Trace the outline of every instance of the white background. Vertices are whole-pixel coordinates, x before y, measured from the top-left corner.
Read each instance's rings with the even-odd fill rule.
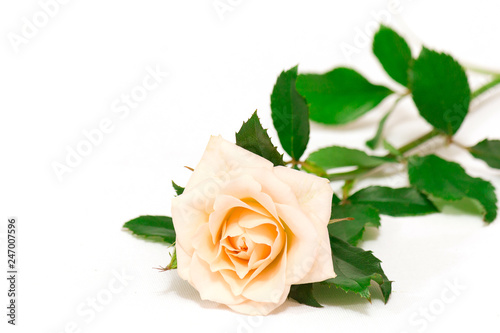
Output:
[[[326,307],[317,310],[289,301],[267,318],[253,318],[235,314],[223,306],[200,300],[198,293],[174,272],[160,273],[151,268],[169,263],[169,249],[162,244],[142,241],[121,230],[122,223],[141,214],[170,215],[171,179],[185,185],[190,173],[183,165],[196,166],[210,135],[219,135],[234,141],[234,133],[256,108],[277,145],[278,141],[270,117],[269,96],[277,76],[283,70],[300,63],[299,71],[323,72],[339,65],[353,66],[372,80],[402,90],[386,77],[370,50],[370,43],[361,35],[381,20],[398,29],[409,39],[417,55],[422,40],[429,47],[452,53],[458,60],[500,71],[498,3],[494,1],[400,1],[399,13],[389,14],[387,1],[293,1],[221,0],[233,9],[219,16],[212,0],[177,1],[153,0],[68,1],[16,49],[8,38],[21,34],[26,18],[32,22],[42,9],[37,1],[1,1],[0,85],[1,209],[2,272],[5,268],[5,231],[7,217],[13,215],[19,218],[19,294],[18,325],[8,332],[118,332],[155,331],[272,332],[281,328],[293,332],[421,332],[465,331],[496,332],[500,324],[499,289],[500,220],[487,227],[480,217],[447,208],[447,214],[405,218],[383,217],[381,229],[369,231],[360,246],[375,252],[389,278],[395,281],[390,301],[385,306],[376,287],[372,303],[337,290],[322,289],[316,294]],[[390,103],[389,99],[372,113],[343,128],[329,128],[313,124],[308,153],[321,146],[334,144],[361,148],[374,131],[376,123]],[[463,144],[472,145],[486,137],[500,139],[500,95],[494,96],[476,106],[456,136]],[[416,109],[407,100],[389,121],[387,136],[397,147],[424,133],[430,127],[417,117]],[[83,132],[95,130],[103,119],[110,119],[113,127],[82,161],[59,179],[53,169],[54,162],[65,163],[69,148],[74,150],[85,138]],[[122,94],[130,94],[148,74],[147,67],[170,73],[137,107],[116,113]],[[500,173],[452,146],[440,155],[461,162],[472,176],[481,176],[500,188]],[[6,280],[1,277],[1,326],[6,327]],[[408,184],[404,173],[385,182],[395,187]],[[97,297],[106,303],[93,313],[87,303]],[[357,50],[349,57],[340,47],[349,45]],[[115,280],[116,273],[134,278],[121,283]],[[482,78],[471,78],[474,87]],[[459,284],[459,289],[450,289],[449,284]],[[428,311],[431,317],[426,318],[421,311]]]

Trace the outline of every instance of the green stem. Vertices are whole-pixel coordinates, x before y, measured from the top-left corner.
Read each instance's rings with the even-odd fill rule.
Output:
[[[373,169],[369,168],[362,168],[360,169],[356,169],[348,172],[327,174],[327,178],[331,181],[346,180],[350,180],[358,178],[358,176],[362,175],[366,173],[371,170]]]
[[[413,149],[432,138],[440,134],[439,130],[434,129],[429,132],[407,144],[398,150],[403,154]],[[499,84],[500,84],[500,75],[494,77],[491,81],[478,88],[471,93],[471,100],[476,98],[485,92]]]
[[[395,99],[392,105],[380,121],[375,134],[373,138],[367,141],[366,144],[369,148],[374,149],[379,145],[383,131],[385,123],[392,112],[393,112],[400,101],[410,93],[408,92],[404,92],[406,93],[399,95],[400,96],[396,99]]]
[[[361,176],[365,176],[373,171],[375,167],[373,168],[359,168],[348,172],[328,174],[327,176],[330,181],[345,180],[352,180],[356,179]],[[403,154],[417,147],[431,139],[443,133],[435,129],[410,142],[402,147],[398,149],[402,155]],[[490,89],[500,84],[500,75],[497,75],[489,82],[478,88],[471,93],[471,100],[476,98]],[[392,156],[390,153],[386,156]]]
[[[400,153],[402,155],[411,150],[419,146],[429,140],[441,134],[442,133],[438,130],[434,129],[433,130],[410,142],[402,147],[398,149]]]
[[[500,73],[499,72],[495,72],[488,69],[481,68],[474,66],[470,66],[466,65],[465,68],[467,70],[478,73],[482,74],[493,75],[500,75]]]
[[[480,87],[471,93],[471,99],[472,99],[476,98],[482,94],[500,83],[500,75],[496,76],[495,76],[492,81],[489,82]]]
[[[354,184],[354,180],[352,179],[348,180],[346,180],[344,185],[342,188],[342,195],[343,193],[341,204],[345,204],[350,195],[350,192]]]
[[[464,145],[459,142],[458,142],[453,139],[452,139],[450,143],[451,143],[458,147],[467,151],[470,151],[472,147],[468,147]]]

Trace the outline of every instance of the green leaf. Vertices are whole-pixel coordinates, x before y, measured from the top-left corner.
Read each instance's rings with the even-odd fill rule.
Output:
[[[462,66],[449,55],[432,51],[424,47],[419,56],[415,61],[410,76],[410,83],[414,102],[421,116],[429,123],[437,129],[449,135],[453,135],[460,127],[468,111],[471,98],[471,93],[466,74]]]
[[[296,91],[297,66],[287,71],[283,71],[278,78],[272,92],[271,99],[271,113],[275,129],[276,129],[283,149],[295,160],[299,160],[306,148],[309,140],[309,111],[305,99]]]
[[[171,261],[167,267],[168,270],[173,269],[177,269],[177,260],[176,249],[174,246],[174,250],[172,255],[171,256]]]
[[[325,74],[300,74],[297,80],[297,89],[300,94],[305,97],[310,106],[310,118],[315,121],[328,124],[344,124],[352,121],[358,118],[375,107],[385,98],[394,92],[386,87],[372,84],[355,70],[343,67],[339,67]]]
[[[170,255],[171,257],[170,263],[167,266],[158,268],[161,271],[166,271],[174,269],[177,269],[177,260],[176,249],[174,246],[174,250],[172,254]]]
[[[369,288],[372,280],[378,283],[382,292],[385,302],[387,302],[391,292],[391,287],[392,281],[388,280],[380,265],[381,261],[374,256],[371,251],[365,251],[361,248],[355,247],[347,243],[336,237],[330,236],[330,243],[332,251],[334,270],[337,275],[335,278],[324,281],[325,283],[334,285],[342,289],[347,292],[354,292],[371,301],[371,295]]]
[[[347,242],[352,245],[356,245],[362,237],[366,226],[379,227],[380,225],[380,217],[377,209],[369,205],[361,204],[346,204],[344,205],[332,206],[332,212],[331,219],[336,219],[348,217],[354,218],[354,220],[341,221],[332,223],[328,225],[329,234],[342,240]]]
[[[285,165],[282,155],[281,155],[273,144],[265,129],[263,128],[257,115],[256,110],[248,121],[244,122],[241,128],[236,134],[236,144],[241,147],[254,153],[272,162],[275,166],[280,165]]]
[[[128,229],[135,234],[140,236],[151,237],[159,237],[165,242],[171,244],[175,242],[175,232],[172,220],[172,218],[167,216],[141,216],[131,220],[125,223],[123,227]]]
[[[306,161],[306,164],[310,162],[324,169],[324,170],[341,167],[350,166],[357,166],[361,168],[372,168],[388,162],[397,162],[392,158],[375,156],[371,156],[362,151],[354,149],[336,146],[330,146],[316,151],[310,154]]]
[[[348,200],[354,204],[368,204],[376,208],[382,214],[393,216],[410,216],[426,214],[438,212],[437,208],[434,205],[427,197],[416,189],[411,187],[407,188],[395,188],[376,186],[371,186],[361,190],[350,196]]]
[[[465,170],[457,163],[447,161],[435,155],[430,155],[422,157],[414,156],[409,159],[408,168],[410,183],[421,191],[433,196],[439,198],[449,201],[454,201],[466,198],[474,199],[478,201],[483,208],[484,220],[489,223],[494,221],[497,215],[496,199],[495,189],[491,183],[480,178],[474,178],[466,174]]]
[[[489,140],[485,139],[469,149],[469,151],[473,156],[486,162],[490,167],[500,169],[500,140]]]
[[[185,188],[178,185],[173,181],[172,180],[172,185],[177,195],[178,196],[182,194]]]
[[[293,299],[302,304],[308,305],[314,307],[322,307],[322,305],[318,303],[313,294],[313,284],[309,283],[309,284],[296,285],[292,285],[289,293],[288,297]]]
[[[410,67],[411,67],[412,59],[411,51],[406,41],[392,29],[381,24],[379,31],[374,35],[373,46],[373,53],[374,53],[389,76],[397,82],[405,86],[408,86],[408,75]]]

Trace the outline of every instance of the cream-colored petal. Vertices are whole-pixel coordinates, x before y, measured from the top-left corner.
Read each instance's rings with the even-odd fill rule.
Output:
[[[276,224],[264,223],[251,228],[245,228],[246,233],[251,240],[256,243],[271,245],[273,244],[278,234]]]
[[[176,242],[181,245],[188,255],[192,255],[194,249],[192,246],[192,239],[200,226],[207,223],[210,215],[206,213],[204,203],[196,201],[194,197],[195,193],[191,193],[193,194],[183,195],[173,198],[171,209],[173,222],[176,233]]]
[[[262,168],[270,170],[274,166],[271,162],[236,145],[235,144],[225,140],[220,136],[212,136],[209,141],[200,161],[196,167],[186,186],[185,193],[190,191],[200,183],[206,180],[214,181],[219,180],[223,183],[242,174],[241,169],[245,167]]]
[[[210,232],[208,224],[202,224],[198,229],[192,240],[193,247],[200,258],[207,262],[208,264],[212,263],[215,259],[217,255],[218,251],[218,246],[213,243],[212,236]]]
[[[192,285],[199,291],[200,295],[203,300],[209,300],[225,304],[238,304],[246,300],[243,297],[234,295],[228,285],[219,272],[212,272],[207,263],[200,259],[195,252],[192,258],[190,269],[191,281]]]
[[[238,304],[228,305],[231,309],[239,313],[247,315],[262,316],[268,315],[270,313],[284,303],[286,300],[290,290],[290,285],[285,288],[280,296],[279,301],[275,303],[255,302],[251,300],[247,300],[243,302]],[[275,293],[278,294],[278,292]]]
[[[177,243],[176,247],[175,245],[176,250],[177,264],[177,269],[176,269],[178,274],[183,280],[190,281],[190,272],[191,256],[187,254],[180,244]]]
[[[193,249],[189,242],[199,226],[208,221],[208,215],[213,212],[215,199],[223,189],[227,191],[240,191],[241,184],[246,184],[246,190],[252,192],[260,192],[260,184],[255,181],[248,181],[251,177],[247,175],[245,169],[249,167],[261,169],[272,170],[272,163],[219,137],[211,137],[206,150],[200,162],[191,176],[183,194],[172,200],[172,216],[177,235],[186,252],[192,255]],[[240,177],[244,178],[237,184],[232,186],[230,182]]]
[[[214,210],[208,218],[209,227],[212,234],[213,240],[215,242],[221,238],[221,232],[225,221],[230,218],[231,213],[240,214],[243,212],[240,210],[234,210],[237,208],[244,208],[255,213],[260,215],[260,212],[263,208],[259,206],[257,209],[257,205],[252,202],[248,203],[237,198],[223,194],[217,196],[214,203]],[[271,207],[275,210],[274,203]],[[263,197],[266,195],[261,193]]]
[[[244,168],[241,172],[248,173],[235,178],[228,182],[226,186],[220,190],[220,194],[230,196],[242,200],[251,207],[254,211],[266,216],[271,215],[277,218],[277,215],[272,198],[266,194],[262,192],[262,185],[249,175],[254,172],[254,168]]]
[[[210,264],[210,268],[212,272],[214,272],[222,270],[233,270],[235,269],[234,265],[227,254],[226,251],[222,250],[215,260]]]
[[[276,175],[274,170],[278,167],[274,167],[272,170],[251,168],[247,170],[248,174],[252,176],[262,187],[262,192],[270,196],[272,202],[276,203],[280,203],[292,205],[298,205],[297,198],[291,190],[290,186]]]
[[[333,266],[332,254],[331,252],[329,236],[327,232],[324,232],[318,237],[319,241],[317,255],[313,265],[310,271],[299,281],[295,284],[301,284],[324,281],[325,280],[336,277]]]
[[[230,287],[231,291],[234,295],[241,296],[242,293],[245,287],[248,283],[250,280],[250,276],[248,275],[242,278],[238,276],[238,275],[234,269],[229,269],[231,270],[221,270],[220,273],[222,277],[229,287]]]
[[[287,278],[286,283],[290,285],[295,284],[306,276],[312,268],[318,252],[318,247],[319,239],[315,228],[309,219],[299,208],[281,204],[277,204],[277,209],[280,216],[286,226],[287,240],[287,252],[288,256],[287,261]]]
[[[231,215],[227,218],[226,227],[224,231],[222,233],[222,237],[220,238],[230,237],[234,237],[242,235],[245,231],[245,229],[240,226],[238,222],[239,219],[245,209],[243,208],[235,208],[231,213]]]
[[[270,224],[268,223],[274,224],[276,220],[274,218],[270,218],[262,215],[253,211],[247,210],[235,219],[240,226],[241,227],[246,229],[251,228],[253,228],[262,224]]]
[[[210,214],[208,222],[210,231],[213,238],[213,242],[217,242],[221,237],[221,233],[223,225],[231,213],[234,208],[244,207],[249,208],[246,204],[237,198],[225,195],[218,195],[214,203],[214,211]]]
[[[252,255],[255,245],[251,240],[246,241],[244,235],[235,240],[231,237],[225,238],[221,240],[221,245],[225,250],[220,251],[218,257],[212,262],[210,267],[212,271],[221,270],[234,270],[240,279],[244,278],[250,270],[248,265],[248,261]],[[243,245],[247,247],[245,251],[241,249]]]
[[[244,289],[254,278],[258,278],[259,274],[268,266],[272,264],[277,257],[286,250],[286,241],[287,241],[285,233],[280,227],[279,230],[276,240],[271,249],[271,253],[268,257],[261,261],[261,263],[252,270],[243,278],[239,278],[237,274],[232,270],[220,270],[221,274],[226,282],[230,285],[232,290],[236,295],[240,295]]]
[[[311,269],[297,284],[321,281],[337,276],[334,272],[329,238],[327,226],[329,222],[331,214],[331,206],[333,191],[327,179],[313,175],[283,167],[275,167],[274,172],[282,181],[287,182],[298,199],[301,209],[309,218],[316,230],[318,237],[318,245],[317,256]]]
[[[333,263],[331,257],[330,241],[327,228],[331,213],[331,205],[333,192],[328,179],[319,177],[287,168],[281,167],[275,167],[274,172],[281,180],[288,183],[297,197],[301,208],[315,226],[319,241],[318,244],[317,256],[311,271],[304,276],[298,283],[307,283],[311,282],[322,281],[336,276],[333,270]]]
[[[228,256],[234,265],[234,270],[237,275],[239,279],[243,279],[247,274],[250,270],[248,266],[248,260],[240,259],[235,256],[230,255]]]
[[[301,208],[314,222],[320,224],[321,229],[322,228],[327,225],[330,219],[331,213],[331,207],[333,192],[328,179],[316,176],[308,173],[302,172],[285,167],[279,166],[274,168],[274,174],[282,181],[288,184],[296,197]]]
[[[239,304],[233,305],[228,305],[231,309],[239,313],[247,315],[259,316],[263,316],[267,315],[284,303],[286,300],[291,286],[288,286],[281,296],[279,302],[275,303],[264,303],[256,302],[248,300]]]
[[[264,259],[259,261],[258,265],[254,262],[252,262],[252,267],[250,268],[255,268],[252,274],[248,277],[246,282],[248,283],[260,274],[268,265],[272,264],[275,259],[284,251],[286,251],[287,247],[287,237],[286,233],[284,229],[280,224],[273,222],[275,226],[277,231],[277,235],[272,245],[271,246],[271,250],[269,255]]]
[[[221,188],[220,193],[226,195],[240,199],[251,197],[255,194],[261,192],[262,186],[254,178],[247,174],[243,174],[237,177],[234,177]],[[247,169],[243,168],[242,173]]]
[[[253,250],[249,251],[242,252],[244,251],[242,251],[238,253],[234,254],[234,257],[248,261],[250,259],[251,255],[253,252]]]
[[[232,252],[236,252],[238,251],[237,247],[233,244],[233,242],[230,237],[226,237],[228,238],[224,238],[220,241],[221,247],[221,253],[225,248],[228,250]]]
[[[256,268],[264,262],[271,254],[271,246],[264,244],[257,244],[254,249],[248,262],[248,266],[251,270]]]
[[[269,302],[276,303],[280,300],[281,293],[286,287],[286,277],[287,255],[286,251],[282,251],[278,257],[252,280],[248,284],[243,291],[242,295],[247,298],[257,302]]]
[[[278,215],[276,209],[275,204],[272,199],[269,195],[263,192],[259,192],[254,194],[251,198],[251,200],[244,200],[252,207],[254,211],[261,213],[263,215],[267,216],[271,215],[274,219],[278,220]],[[264,208],[264,211],[261,209]],[[259,209],[260,206],[260,211]]]
[[[270,218],[274,218],[272,214],[277,214],[275,209],[274,204],[270,198],[264,198],[264,201],[268,201],[266,200],[269,199],[269,202],[265,202],[265,204],[269,204],[271,212],[267,209],[260,203],[253,198],[255,197],[259,197],[263,193],[261,192],[257,192],[259,193],[255,193],[252,197],[248,197],[242,200],[250,207],[251,207],[251,210],[262,215],[262,216]]]

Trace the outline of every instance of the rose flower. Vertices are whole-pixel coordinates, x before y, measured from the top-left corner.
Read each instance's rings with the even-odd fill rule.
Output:
[[[332,190],[327,179],[281,166],[275,166],[269,161],[219,137],[211,137],[201,160],[195,169],[182,195],[172,199],[172,214],[176,235],[177,270],[180,277],[188,282],[199,291],[202,299],[221,303],[240,313],[251,315],[266,315],[286,301],[291,285],[316,282],[335,277],[332,260],[327,227],[330,218]]]

